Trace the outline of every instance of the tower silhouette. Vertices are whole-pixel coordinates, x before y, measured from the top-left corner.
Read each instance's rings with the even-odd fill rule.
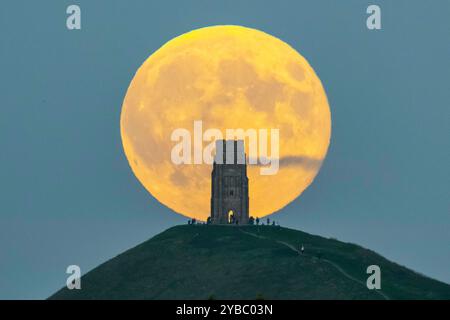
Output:
[[[249,219],[249,200],[248,189],[247,164],[243,140],[216,140],[216,154],[214,159],[211,183],[211,222],[215,224],[225,224],[229,223],[242,224],[247,224]]]

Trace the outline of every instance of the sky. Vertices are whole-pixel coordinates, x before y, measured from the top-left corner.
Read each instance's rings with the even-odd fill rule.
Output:
[[[0,125],[0,299],[44,299],[65,285],[67,265],[78,264],[83,273],[173,225],[187,223],[186,218],[175,214],[152,197],[133,176],[123,152],[119,127],[120,111],[127,87],[137,69],[149,55],[173,37],[200,27],[224,24],[242,25],[262,30],[287,42],[306,58],[319,76],[327,93],[332,116],[332,133],[329,152],[320,172],[311,186],[297,199],[272,217],[284,226],[361,245],[371,249],[400,264],[450,284],[449,143],[450,23],[448,19],[449,1],[325,1],[146,1],[142,0],[42,1],[6,0],[0,6],[0,84],[1,88]],[[82,30],[70,31],[66,28],[66,8],[72,4],[80,5],[82,14]],[[371,4],[380,5],[382,15],[382,30],[368,30],[366,26],[366,8]]]

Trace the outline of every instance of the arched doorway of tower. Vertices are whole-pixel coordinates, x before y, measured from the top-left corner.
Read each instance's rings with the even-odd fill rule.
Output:
[[[234,223],[234,214],[233,210],[229,210],[228,215],[228,223],[230,224]]]

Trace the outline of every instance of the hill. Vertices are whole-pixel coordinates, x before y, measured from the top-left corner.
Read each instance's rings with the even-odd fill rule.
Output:
[[[173,227],[104,263],[82,277],[80,290],[61,289],[49,299],[251,299],[257,298],[270,299],[450,299],[450,285],[431,279],[390,261],[374,252],[356,245],[276,226],[241,226],[184,225]],[[374,264],[381,267],[381,290],[369,290],[366,286],[366,267]],[[300,244],[304,245],[306,253],[300,254],[297,250]]]

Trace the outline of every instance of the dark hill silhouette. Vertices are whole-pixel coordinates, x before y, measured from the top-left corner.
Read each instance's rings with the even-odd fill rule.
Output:
[[[82,277],[81,290],[61,289],[49,299],[251,299],[257,298],[272,299],[450,299],[450,285],[431,279],[390,261],[374,252],[355,245],[308,234],[300,231],[274,226],[229,226],[207,225],[185,225],[171,228],[99,266]],[[381,290],[368,290],[366,286],[366,267],[374,264],[381,267]],[[302,243],[306,249],[303,255],[297,251]]]

